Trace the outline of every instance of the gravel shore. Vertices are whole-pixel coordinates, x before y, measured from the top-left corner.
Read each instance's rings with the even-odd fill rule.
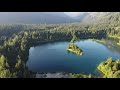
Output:
[[[35,78],[70,78],[69,75],[69,74],[61,72],[57,72],[55,73],[49,73],[43,74],[37,73]]]

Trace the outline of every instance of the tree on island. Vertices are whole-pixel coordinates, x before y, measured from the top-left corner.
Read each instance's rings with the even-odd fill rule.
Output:
[[[73,37],[71,41],[71,43],[74,43],[78,38],[77,39],[76,35],[73,35]]]

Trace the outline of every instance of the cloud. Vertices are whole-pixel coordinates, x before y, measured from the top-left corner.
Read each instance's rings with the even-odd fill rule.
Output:
[[[71,17],[76,17],[83,13],[84,12],[64,12],[65,14]]]

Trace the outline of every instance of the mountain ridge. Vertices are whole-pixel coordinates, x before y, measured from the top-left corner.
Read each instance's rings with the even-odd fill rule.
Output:
[[[7,24],[11,23],[14,24],[18,23],[19,25],[19,23],[28,24],[37,24],[44,23],[50,24],[63,23],[67,23],[74,22],[78,21],[73,18],[69,17],[65,14],[62,12],[33,12],[35,13],[31,12],[3,12],[1,13],[0,14],[0,23],[3,24]]]

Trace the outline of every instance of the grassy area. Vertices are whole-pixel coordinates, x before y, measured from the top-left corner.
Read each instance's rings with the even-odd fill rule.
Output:
[[[99,43],[103,43],[106,44],[106,41],[102,39],[103,40],[94,39],[90,39],[93,41],[95,41]]]
[[[120,45],[120,39],[119,42],[118,41],[117,45]]]
[[[120,39],[120,36],[116,35],[107,35],[107,37],[113,38]]]
[[[102,72],[104,74],[104,78],[120,78],[120,60],[112,60],[112,58],[108,58],[107,61],[104,61],[99,64],[97,68],[98,68],[98,70]]]
[[[117,43],[117,45],[120,45],[120,43]]]

